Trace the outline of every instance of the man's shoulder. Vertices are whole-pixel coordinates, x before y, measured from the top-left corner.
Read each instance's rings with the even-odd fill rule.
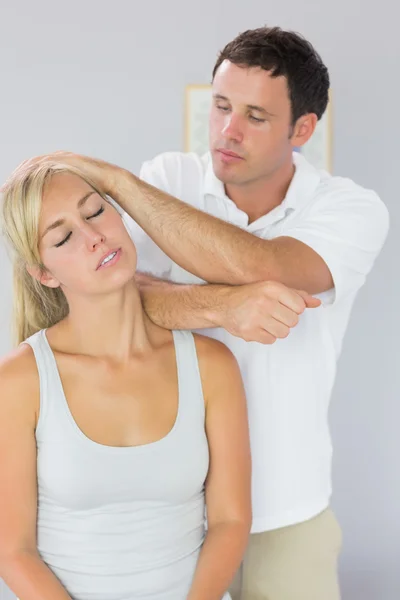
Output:
[[[153,179],[165,189],[178,185],[181,187],[190,182],[195,183],[202,182],[208,165],[208,155],[200,156],[192,152],[188,153],[180,152],[166,152],[158,155],[152,159],[144,162],[141,168],[140,174],[140,178],[157,187],[161,186],[153,183]]]
[[[333,176],[327,173],[322,173],[321,178],[313,193],[297,213],[297,219],[315,222],[325,230],[335,230],[339,227],[346,229],[369,231],[373,228],[374,232],[383,240],[385,239],[389,228],[390,216],[387,207],[375,191],[359,184],[347,177]]]
[[[378,194],[373,190],[357,183],[348,177],[332,175],[325,173],[321,176],[319,184],[316,188],[310,203],[316,207],[323,205],[330,205],[345,208],[346,206],[350,209],[368,205],[382,211],[387,211],[385,205]]]
[[[208,164],[207,154],[202,157],[194,153],[169,152],[158,155],[150,161],[146,161],[142,166],[140,174],[140,178],[155,187],[195,207],[202,208],[203,202],[202,198],[203,194],[205,175]]]

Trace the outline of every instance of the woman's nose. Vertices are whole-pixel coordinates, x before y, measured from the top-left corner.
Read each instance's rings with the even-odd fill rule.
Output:
[[[105,237],[103,234],[92,227],[88,226],[90,227],[85,228],[84,233],[86,240],[86,242],[90,250],[94,250],[101,244],[105,243]]]

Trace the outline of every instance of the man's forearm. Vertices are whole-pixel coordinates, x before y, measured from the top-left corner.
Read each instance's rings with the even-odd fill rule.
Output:
[[[158,325],[168,329],[199,329],[221,327],[231,334],[246,341],[255,341],[265,344],[272,344],[278,339],[286,338],[291,328],[297,324],[299,317],[306,308],[317,308],[321,302],[303,292],[297,292],[278,283],[270,282],[262,282],[240,286],[233,286],[210,284],[201,284],[181,285],[157,279],[149,275],[137,273],[136,278],[145,311],[151,320]]]
[[[49,156],[54,160],[71,165],[79,169],[104,193],[115,199],[170,258],[183,268],[207,282],[230,285],[250,284],[265,281],[276,281],[295,289],[304,290],[311,294],[323,292],[333,287],[332,275],[321,256],[306,244],[291,237],[280,237],[270,240],[262,239],[242,229],[197,209],[148,184],[126,170],[103,161],[69,153],[57,153]],[[33,159],[34,161],[49,160],[47,156]]]
[[[151,320],[158,325],[170,329],[200,329],[222,326],[221,314],[224,307],[224,299],[229,288],[228,286],[212,285],[181,285],[157,279],[145,274],[136,273],[136,281],[139,287],[144,308]]]
[[[233,225],[197,209],[144,182],[127,171],[121,169],[111,178],[112,184],[109,193],[118,203],[146,232],[167,255],[184,269],[211,283],[232,284],[242,284],[262,280],[281,280],[280,268],[273,242],[269,243]],[[264,266],[258,277],[259,265]]]

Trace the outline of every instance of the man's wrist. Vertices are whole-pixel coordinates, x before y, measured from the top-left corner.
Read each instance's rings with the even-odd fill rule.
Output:
[[[127,195],[129,199],[129,187],[132,187],[133,175],[126,170],[110,163],[107,170],[107,183],[106,181],[107,188],[106,193],[114,199],[125,209]],[[131,178],[128,178],[130,174]]]
[[[209,288],[212,293],[212,297],[213,301],[212,305],[205,310],[205,318],[211,323],[213,327],[224,327],[226,314],[228,309],[229,299],[232,292],[231,286],[222,285],[220,286],[209,284]]]

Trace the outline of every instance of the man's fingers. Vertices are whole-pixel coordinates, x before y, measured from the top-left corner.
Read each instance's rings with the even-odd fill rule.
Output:
[[[281,304],[285,306],[299,315],[299,314],[303,313],[306,307],[306,303],[302,295],[295,290],[291,289],[284,286],[278,287],[278,292],[275,296],[275,299]]]
[[[264,329],[260,329],[255,333],[254,340],[255,342],[261,343],[265,345],[271,345],[275,343],[277,339],[275,336]]]
[[[289,335],[290,331],[290,326],[271,316],[263,321],[260,322],[261,327],[267,332],[275,338],[280,339],[284,339]]]
[[[298,314],[302,314],[306,308],[316,308],[321,305],[321,301],[304,290],[298,290],[290,288],[278,282],[266,282],[264,291],[268,296],[273,298],[291,310]]]
[[[303,290],[297,290],[297,292],[303,299],[305,303],[307,308],[316,308],[320,306],[322,301]]]
[[[32,157],[21,162],[12,172],[5,182],[0,186],[0,192],[4,193],[10,185],[12,185],[15,181],[24,176],[28,171],[34,167],[38,167],[50,162],[63,163],[78,167],[81,165],[78,155],[76,155],[70,152],[60,151],[53,152],[54,153]]]
[[[273,313],[273,318],[286,326],[290,328],[294,327],[298,324],[299,320],[299,314],[294,310],[289,308],[282,303],[278,303]]]

